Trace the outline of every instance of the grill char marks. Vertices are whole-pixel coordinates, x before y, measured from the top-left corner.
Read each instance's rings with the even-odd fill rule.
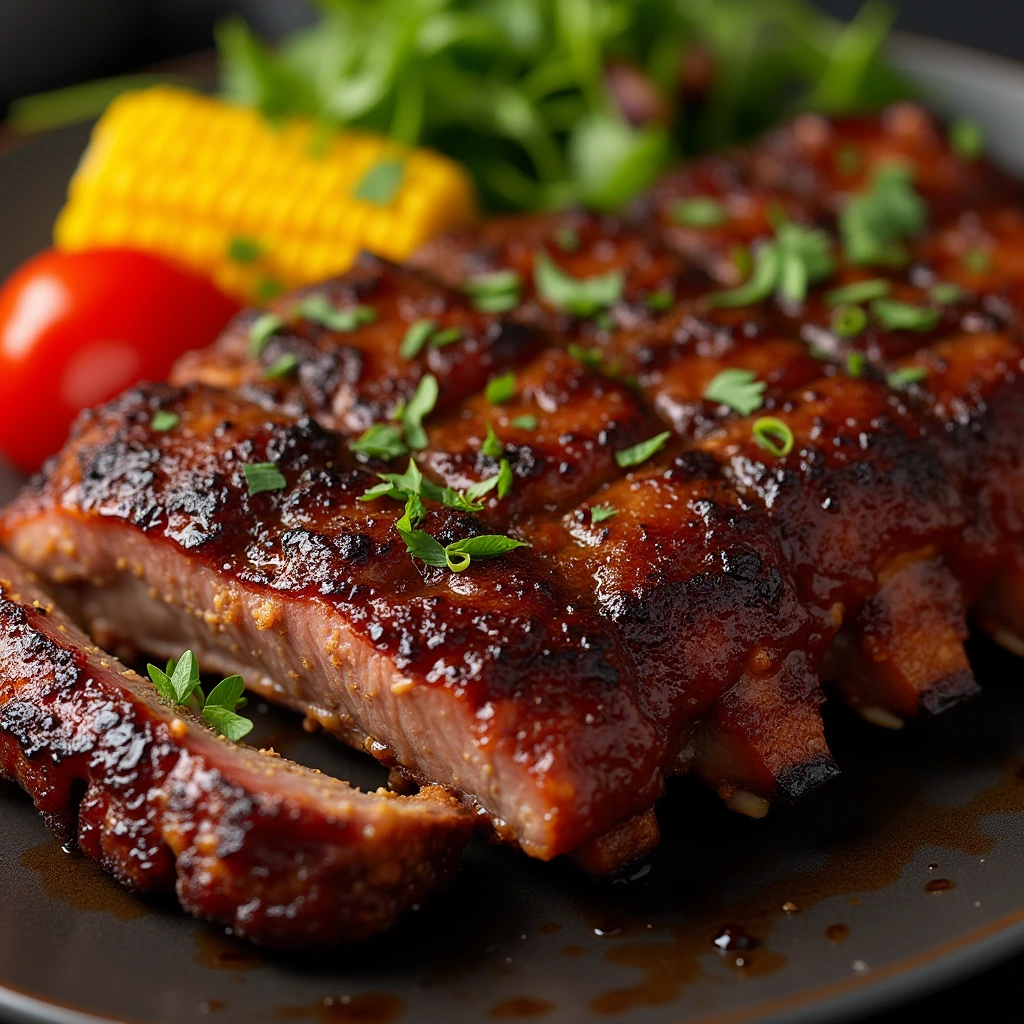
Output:
[[[1002,564],[999,595],[1024,594],[1014,553],[1024,538],[1020,315],[1024,293],[1017,188],[983,162],[958,158],[934,120],[904,106],[876,118],[833,122],[804,116],[740,153],[708,158],[667,177],[626,221],[576,213],[499,220],[428,246],[410,270],[365,260],[349,276],[314,289],[332,308],[373,305],[376,323],[333,331],[295,316],[295,296],[276,306],[287,324],[255,355],[247,316],[212,349],[182,361],[172,390],[148,387],[83,420],[67,450],[3,520],[0,535],[18,555],[62,584],[63,600],[97,635],[170,654],[191,645],[211,667],[242,671],[257,690],[306,712],[416,779],[454,785],[489,814],[499,831],[541,858],[572,850],[583,864],[604,866],[656,841],[650,813],[665,774],[692,770],[738,809],[759,814],[769,798],[792,799],[835,773],[821,727],[819,676],[835,679],[845,700],[882,725],[942,709],[976,689],[963,650],[965,609],[983,594]],[[769,237],[775,209],[836,235],[842,205],[895,158],[909,166],[933,217],[928,231],[907,240],[907,268],[839,267],[801,306],[771,298],[752,308],[720,309],[705,296],[743,276],[734,249]],[[436,482],[462,487],[497,473],[502,455],[481,454],[489,423],[496,429],[514,480],[509,497],[491,492],[477,517],[430,505],[423,527],[443,542],[500,529],[533,546],[455,574],[411,562],[393,527],[402,507],[392,499],[358,502],[382,464],[351,455],[346,439],[396,413],[429,369],[442,389],[421,463]],[[936,310],[934,323],[895,328],[865,302],[866,328],[851,339],[834,330],[828,288],[879,276],[890,299]],[[515,270],[524,301],[504,313],[481,313],[460,289],[476,274]],[[765,385],[762,406],[747,416],[703,395],[723,369],[748,369]],[[399,351],[409,325],[424,316],[465,331],[459,341],[403,359]],[[288,481],[285,490],[249,497],[240,464],[274,460]],[[795,440],[789,454],[768,453],[751,434],[756,417],[779,417]],[[584,315],[564,300],[575,279],[622,273]],[[718,198],[725,222],[700,228],[678,223],[680,199]],[[672,438],[653,458],[623,469],[615,454],[670,427]],[[489,378],[515,370],[512,397],[493,405],[482,392]],[[536,285],[539,252],[556,265],[561,300]],[[266,369],[288,351],[301,360],[294,379],[267,382]],[[149,431],[149,416],[164,405],[182,416],[169,436]],[[1024,613],[996,615],[986,597],[986,622],[1010,637]],[[992,254],[988,267],[961,258],[972,245]],[[945,281],[966,291],[939,299],[931,289]]]
[[[412,563],[393,527],[402,507],[397,502],[367,503],[358,500],[376,479],[336,454],[337,438],[309,420],[294,421],[222,392],[194,385],[183,391],[162,387],[137,390],[79,422],[77,436],[48,476],[7,519],[13,550],[63,581],[66,601],[104,641],[143,645],[164,658],[190,645],[209,667],[244,674],[250,685],[311,715],[422,781],[443,781],[466,792],[537,857],[566,852],[652,802],[660,787],[661,750],[631,663],[598,617],[578,596],[581,587],[528,549],[478,564],[462,576]],[[445,543],[487,531],[480,522],[450,509],[433,506],[423,527]],[[242,465],[274,460],[288,484],[282,491],[248,495]],[[157,406],[178,413],[181,425],[167,434],[152,433],[148,423]]]
[[[365,254],[347,276],[281,299],[274,304],[273,311],[283,322],[256,354],[251,336],[261,314],[244,312],[212,348],[184,356],[172,375],[172,383],[201,382],[238,391],[255,402],[297,415],[308,414],[346,435],[359,433],[374,422],[388,418],[412,397],[418,383],[429,372],[440,382],[439,411],[480,390],[490,376],[524,361],[540,349],[542,338],[523,323],[474,311],[464,296],[440,287],[405,269]],[[435,337],[447,331],[454,340],[440,346],[426,342],[416,358],[404,359],[399,352],[410,326],[426,319],[436,324]],[[297,372],[283,379],[268,379],[267,374],[282,357],[297,356]],[[330,314],[367,306],[370,323],[339,324]],[[312,313],[306,304],[311,297],[322,301]]]
[[[0,772],[26,789],[62,842],[72,841],[118,880],[140,892],[175,890],[183,907],[193,915],[219,922],[253,941],[284,948],[363,939],[390,926],[402,910],[452,878],[472,825],[471,816],[440,790],[426,790],[414,798],[369,794],[271,755],[233,745],[158,703],[151,685],[94,646],[8,557],[0,557]]]

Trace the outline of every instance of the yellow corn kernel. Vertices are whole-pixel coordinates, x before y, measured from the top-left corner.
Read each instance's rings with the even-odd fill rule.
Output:
[[[297,118],[280,127],[272,126],[255,111],[168,86],[158,86],[116,98],[95,128],[90,145],[69,187],[69,196],[55,227],[55,245],[69,251],[101,246],[135,247],[173,258],[213,278],[223,289],[245,301],[255,300],[266,281],[297,288],[348,268],[362,249],[402,261],[436,233],[471,223],[476,215],[475,191],[467,172],[457,163],[427,150],[404,150],[378,135],[351,130],[323,137],[320,125]],[[354,197],[357,189],[374,167],[384,161],[401,160],[404,174],[394,195],[380,203]],[[242,238],[257,245],[257,256],[244,264],[231,256],[232,240]]]

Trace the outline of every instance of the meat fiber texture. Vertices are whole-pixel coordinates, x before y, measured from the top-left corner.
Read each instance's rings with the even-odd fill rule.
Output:
[[[504,837],[540,859],[570,852],[591,870],[608,870],[658,841],[652,811],[667,775],[694,772],[736,809],[758,815],[775,799],[793,799],[836,774],[819,712],[825,682],[866,718],[886,727],[948,708],[977,690],[963,646],[969,606],[999,641],[1024,651],[1022,309],[1024,214],[1018,187],[984,162],[955,153],[941,125],[917,107],[897,106],[876,117],[836,121],[805,115],[740,152],[711,157],[671,173],[625,218],[576,212],[501,219],[431,244],[406,268],[365,257],[348,275],[275,304],[281,323],[262,346],[251,343],[258,312],[244,313],[212,348],[185,356],[168,384],[145,385],[80,418],[68,444],[1,519],[0,541],[59,590],[60,600],[99,643],[171,656],[190,646],[210,668],[243,674],[254,691],[306,714],[418,783],[450,786]],[[708,297],[743,279],[736,248],[763,245],[781,216],[838,237],[841,211],[894,160],[907,168],[928,211],[927,226],[903,241],[906,259],[864,268],[844,261],[803,300],[724,308]],[[361,500],[383,472],[405,469],[349,449],[367,427],[394,421],[429,373],[440,385],[419,464],[430,480],[459,490],[495,475],[506,458],[513,481],[507,496],[491,490],[475,515],[428,501],[422,528],[443,543],[501,531],[530,545],[456,573],[411,559],[395,525],[404,508],[394,499]],[[834,329],[831,289],[881,279],[888,299],[935,312],[909,327],[873,315],[854,337]],[[541,262],[577,279],[621,274],[612,303],[584,311],[535,286]],[[764,384],[763,405],[748,415],[704,396],[709,383],[724,369],[748,369]],[[523,294],[501,311],[471,294],[481,273],[517,272]],[[751,428],[764,415],[781,419],[794,435],[791,452],[766,451]],[[678,204],[696,196],[718,200],[726,215],[712,224],[687,227]],[[283,488],[250,495],[243,466],[272,461],[285,479]],[[402,355],[410,326],[426,319],[447,342]],[[664,445],[634,465],[620,453],[664,432]],[[322,313],[371,306],[373,322],[347,322]],[[512,373],[512,394],[489,401],[486,383]],[[178,417],[172,430],[152,429],[158,410]],[[267,376],[288,355],[297,372]]]

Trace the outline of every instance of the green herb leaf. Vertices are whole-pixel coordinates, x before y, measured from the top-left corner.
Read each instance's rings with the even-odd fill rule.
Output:
[[[578,252],[581,246],[581,241],[579,233],[576,229],[568,226],[564,226],[557,229],[554,236],[556,245],[564,252],[571,254]]]
[[[720,200],[707,196],[697,196],[678,200],[672,204],[669,213],[672,220],[677,223],[686,226],[696,228],[710,228],[720,226],[728,222],[729,218],[726,208]]]
[[[870,189],[850,199],[841,213],[840,226],[846,254],[852,263],[862,265],[899,266],[906,262],[908,255],[902,241],[921,231],[927,224],[927,206],[913,187],[910,170],[902,164],[890,164],[881,167],[875,172]]]
[[[951,125],[949,135],[950,144],[953,150],[961,159],[971,162],[978,160],[983,154],[985,146],[984,132],[978,123],[969,119],[958,119]]]
[[[372,424],[359,438],[349,442],[349,449],[356,453],[388,461],[406,454],[408,449],[398,428],[391,424]]]
[[[186,705],[194,694],[199,691],[200,697],[199,704],[202,705],[198,662],[193,653],[189,650],[183,653],[177,661],[169,661],[166,672],[151,664],[147,665],[147,671],[159,695],[168,702],[175,705]]]
[[[259,357],[272,335],[278,331],[284,324],[283,320],[277,313],[267,312],[257,317],[250,326],[249,335],[250,351],[253,357]]]
[[[421,497],[419,493],[409,493],[406,500],[404,512],[395,525],[399,533],[403,535],[412,531],[426,516],[426,510]]]
[[[647,294],[644,299],[645,304],[653,311],[658,312],[665,312],[672,308],[674,301],[674,297],[672,293],[668,291],[655,291]]]
[[[350,333],[365,325],[375,322],[379,316],[373,306],[360,305],[344,308],[336,308],[322,292],[314,292],[301,300],[295,308],[295,312],[301,317],[325,327],[330,331],[342,333]]]
[[[501,535],[482,535],[454,542],[443,549],[447,566],[454,572],[464,571],[471,563],[472,559],[483,559],[497,557],[515,549],[530,546],[523,542]]]
[[[874,299],[886,296],[891,292],[891,283],[881,277],[857,282],[831,290],[825,294],[825,303],[831,306],[854,305]]]
[[[846,371],[849,376],[856,379],[862,377],[866,364],[866,358],[864,353],[860,351],[852,351],[847,354],[846,361]]]
[[[406,443],[411,450],[424,450],[428,445],[428,438],[423,425],[423,419],[432,412],[436,404],[439,393],[439,389],[436,377],[428,372],[420,381],[415,392],[406,405],[401,417]]]
[[[525,414],[511,420],[510,424],[517,429],[528,431],[535,431],[538,425],[538,418],[532,414]]]
[[[475,297],[498,294],[520,289],[522,285],[522,277],[517,271],[510,269],[506,269],[476,274],[470,277],[464,282],[462,289],[467,295]]]
[[[407,360],[415,358],[427,343],[429,339],[438,326],[435,320],[425,318],[413,322],[407,330],[400,347],[400,355]]]
[[[462,340],[464,333],[462,328],[453,326],[439,331],[433,334],[430,339],[430,345],[436,348],[440,348]]]
[[[603,355],[599,349],[585,347],[576,343],[570,343],[567,348],[568,354],[587,369],[596,372],[601,372],[603,364]]]
[[[256,298],[261,301],[269,301],[281,295],[286,289],[284,283],[279,280],[272,278],[263,278],[257,283],[255,291]]]
[[[592,523],[597,524],[605,521],[618,514],[618,510],[610,505],[599,505],[597,506],[592,506],[590,510]]]
[[[255,263],[263,256],[263,248],[254,240],[242,237],[231,238],[228,248],[228,258],[232,261],[244,265]]]
[[[638,465],[644,462],[664,447],[671,436],[671,431],[665,431],[653,437],[629,448],[615,453],[616,462],[622,469]]]
[[[401,187],[405,172],[405,165],[403,161],[391,158],[381,160],[370,167],[352,194],[355,199],[366,201],[381,206],[386,206],[392,203]]]
[[[861,307],[852,305],[838,306],[832,313],[831,326],[833,332],[842,337],[854,337],[861,333],[866,327],[868,322],[867,314]]]
[[[517,380],[516,375],[512,370],[488,381],[485,393],[487,401],[493,405],[505,403],[512,399],[516,393],[517,387]]]
[[[494,430],[492,425],[488,423],[486,436],[481,446],[480,450],[483,455],[493,458],[500,458],[505,454],[505,449],[504,445]]]
[[[735,288],[710,294],[706,299],[711,307],[736,308],[757,304],[768,298],[775,290],[778,284],[781,266],[781,255],[777,246],[770,243],[759,247],[754,257],[753,269],[747,282]]]
[[[497,497],[502,500],[509,494],[512,488],[514,479],[510,464],[507,458],[501,458],[499,466],[499,471],[497,479]]]
[[[244,683],[241,676],[235,675],[226,678],[216,685],[206,699],[202,712],[203,721],[233,742],[237,742],[253,730],[253,723],[236,713],[236,709],[245,706]]]
[[[936,308],[919,306],[889,298],[881,298],[873,301],[870,306],[871,312],[886,330],[909,330],[923,333],[934,329],[940,318],[940,312]]]
[[[747,369],[731,368],[720,372],[708,383],[703,396],[706,400],[727,406],[744,416],[748,415],[761,407],[767,384],[757,379],[756,374]]]
[[[270,379],[280,379],[288,377],[294,374],[298,368],[300,363],[298,355],[292,352],[288,352],[278,358],[267,370],[265,376]]]
[[[927,376],[927,369],[919,366],[908,366],[896,370],[890,373],[886,379],[888,385],[895,390],[905,390],[909,385],[923,381]]]
[[[963,265],[969,272],[980,275],[986,273],[991,269],[992,263],[992,257],[990,253],[985,250],[978,248],[973,248],[963,255]]]
[[[285,489],[287,485],[286,479],[276,465],[270,462],[244,464],[242,467],[246,482],[249,495],[253,496],[260,493]]]
[[[448,563],[444,547],[435,539],[424,531],[399,529],[399,532],[406,544],[407,553],[413,558],[418,559],[429,565],[437,567],[446,567]]]
[[[966,291],[958,285],[950,282],[939,282],[933,286],[929,291],[929,296],[931,300],[943,305],[950,305],[964,300],[967,296]]]
[[[616,303],[621,297],[625,280],[623,272],[619,270],[579,280],[561,269],[546,252],[540,251],[535,255],[534,270],[534,281],[538,294],[556,308],[579,317],[590,317]]]
[[[153,416],[150,422],[150,429],[156,432],[167,432],[171,430],[180,423],[180,415],[174,412],[167,410],[158,410]]]
[[[793,450],[795,439],[791,429],[786,423],[775,417],[761,417],[754,422],[752,429],[752,435],[756,444],[763,449],[778,457],[785,457]]]

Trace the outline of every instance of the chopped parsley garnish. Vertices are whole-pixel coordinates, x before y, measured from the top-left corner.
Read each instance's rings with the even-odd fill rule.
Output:
[[[578,252],[581,246],[581,240],[578,231],[574,228],[565,226],[558,229],[555,233],[554,238],[557,245],[562,251],[570,254]]]
[[[671,436],[671,431],[664,431],[647,440],[615,453],[616,462],[622,468],[629,468],[643,463],[663,448]]]
[[[959,119],[951,125],[949,133],[949,141],[953,150],[960,158],[970,162],[976,161],[982,156],[985,145],[984,132],[978,123],[969,119]]]
[[[485,392],[486,400],[493,405],[503,404],[513,398],[517,389],[517,379],[514,372],[509,371],[488,381]]]
[[[596,506],[592,506],[590,510],[592,524],[598,524],[605,521],[618,514],[618,510],[610,505],[600,505]]]
[[[963,266],[970,272],[976,274],[985,274],[991,269],[992,263],[992,257],[990,253],[983,249],[977,248],[973,248],[963,255]]]
[[[758,380],[756,374],[750,370],[738,368],[731,368],[720,371],[705,388],[703,396],[706,400],[727,406],[745,417],[760,408],[763,403],[763,396],[767,386],[765,382]]]
[[[576,343],[570,343],[567,348],[569,355],[587,369],[596,372],[600,372],[602,368],[603,358],[602,354],[599,349],[585,347]]]
[[[913,186],[910,171],[904,164],[891,164],[877,168],[870,189],[850,199],[841,213],[840,228],[846,254],[853,264],[864,265],[900,266],[908,260],[908,253],[902,241],[923,229],[927,221],[927,206]]]
[[[825,294],[825,301],[829,306],[854,305],[889,295],[891,288],[890,282],[881,277],[857,282],[831,290]]]
[[[515,308],[520,302],[523,281],[520,274],[513,270],[501,270],[475,275],[467,280],[463,286],[463,291],[471,298],[474,308],[484,313],[499,313]]]
[[[831,329],[838,335],[842,337],[854,337],[862,332],[866,328],[868,321],[867,315],[862,307],[854,305],[838,306],[833,312],[831,319]]]
[[[272,278],[263,278],[257,283],[255,291],[257,298],[262,301],[268,301],[273,299],[282,294],[286,289],[284,283],[279,280]]]
[[[707,301],[713,306],[731,308],[757,304],[775,293],[788,302],[799,303],[805,299],[809,285],[828,277],[834,268],[830,241],[827,234],[819,229],[809,229],[785,220],[777,226],[775,239],[760,246],[755,253],[753,269],[748,280],[737,288],[710,294]]]
[[[423,426],[423,419],[431,413],[435,407],[439,392],[438,383],[433,374],[426,374],[420,381],[415,392],[405,406],[400,417],[404,430],[406,444],[413,450],[422,450],[428,446],[428,438]]]
[[[153,416],[150,422],[150,429],[156,432],[167,432],[171,430],[180,423],[180,417],[177,413],[167,410],[158,410]]]
[[[244,464],[242,467],[249,495],[252,496],[260,493],[285,489],[287,485],[285,478],[276,465],[270,462]]]
[[[728,213],[722,202],[709,196],[697,196],[689,198],[681,199],[673,203],[669,211],[671,219],[676,223],[689,227],[698,228],[710,228],[724,225],[729,219]]]
[[[464,337],[464,332],[462,328],[454,326],[438,331],[430,337],[430,346],[437,348],[441,348],[459,341]]]
[[[483,455],[493,458],[500,458],[504,455],[505,449],[504,445],[494,430],[492,425],[488,423],[486,436],[481,446],[480,450]]]
[[[886,379],[888,386],[896,390],[903,390],[909,385],[920,382],[927,377],[927,368],[910,366],[898,369],[889,374]]]
[[[618,269],[605,274],[579,279],[568,274],[557,265],[547,252],[541,251],[536,254],[534,264],[534,282],[538,295],[558,309],[578,317],[590,317],[610,307],[621,298],[625,282],[624,273]]]
[[[383,206],[391,204],[401,186],[405,171],[404,161],[395,159],[383,159],[372,165],[363,177],[353,193],[354,198]]]
[[[527,546],[524,542],[501,535],[482,535],[454,542],[443,548],[447,567],[454,572],[460,572],[469,567],[473,558],[482,559],[497,557],[517,548]]]
[[[198,663],[192,651],[185,651],[178,660],[171,659],[163,670],[152,664],[147,665],[148,674],[161,699],[173,706],[185,707],[200,715],[207,725],[234,743],[239,741],[253,729],[253,723],[236,712],[246,705],[242,676],[232,675],[220,681],[208,695],[204,695],[200,680]]]
[[[259,357],[272,335],[278,331],[284,324],[282,317],[275,313],[268,312],[260,315],[251,324],[249,334],[250,352],[255,357]]]
[[[857,173],[860,169],[863,163],[863,158],[860,151],[855,146],[844,146],[838,152],[836,156],[836,165],[838,170],[845,175],[852,175]]]
[[[873,301],[870,306],[871,312],[886,330],[909,330],[923,333],[932,330],[937,324],[940,318],[940,311],[932,307],[915,305],[890,298],[881,298]]]
[[[939,282],[933,286],[929,291],[929,296],[933,301],[944,305],[953,304],[961,301],[965,299],[967,294],[964,289],[955,283],[947,282]]]
[[[501,458],[499,466],[499,472],[497,476],[497,486],[496,491],[498,499],[504,499],[511,491],[514,480],[510,464],[507,458]]]
[[[652,311],[659,312],[665,312],[672,308],[674,301],[674,297],[672,293],[668,291],[656,291],[648,293],[645,297],[643,301]]]
[[[288,377],[294,374],[298,368],[300,363],[298,355],[292,352],[288,352],[278,358],[266,371],[266,377],[272,379],[280,379]]]
[[[532,414],[524,414],[511,420],[510,424],[517,429],[528,431],[536,430],[538,423],[538,418]]]
[[[791,453],[795,443],[795,439],[791,429],[787,424],[777,417],[759,417],[752,426],[752,436],[757,445],[777,457],[784,457]]]
[[[391,424],[376,423],[372,425],[357,439],[350,442],[349,447],[353,452],[388,461],[407,453],[408,449],[403,439],[399,428]]]
[[[846,358],[846,371],[849,376],[855,378],[860,378],[863,374],[866,364],[866,358],[864,353],[860,351],[851,351]]]
[[[297,314],[334,332],[349,333],[377,320],[378,314],[374,307],[366,305],[358,305],[345,308],[337,308],[320,292],[315,292],[302,299],[294,309]]]
[[[421,351],[437,328],[437,324],[435,320],[425,318],[413,322],[407,330],[400,347],[400,355],[407,360],[411,360]]]
[[[252,239],[243,237],[235,237],[230,240],[227,254],[229,259],[236,263],[245,265],[254,263],[260,259],[263,254],[263,249],[261,245]]]

